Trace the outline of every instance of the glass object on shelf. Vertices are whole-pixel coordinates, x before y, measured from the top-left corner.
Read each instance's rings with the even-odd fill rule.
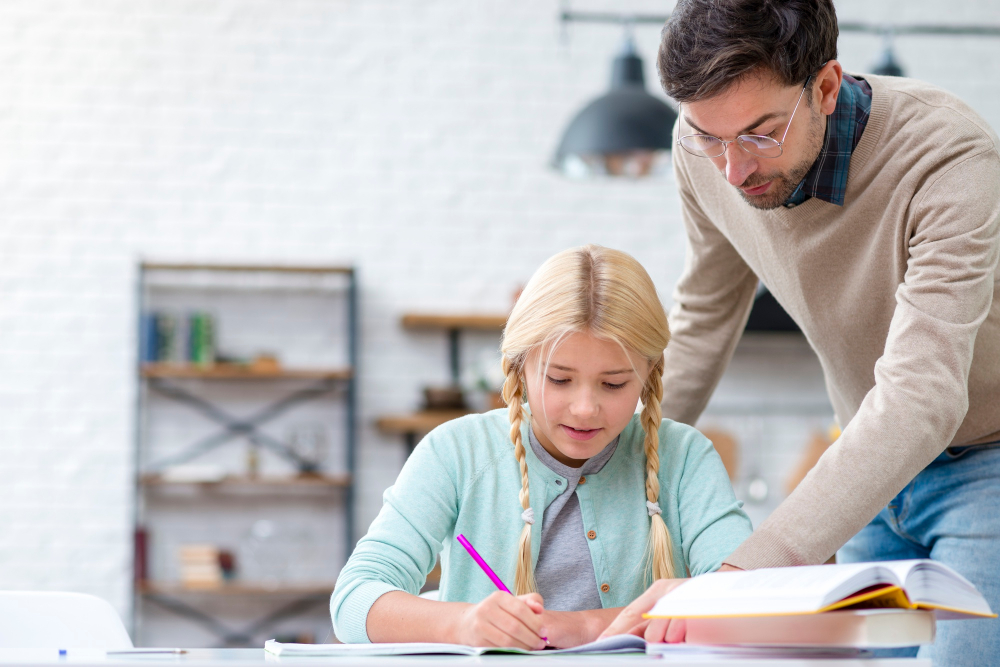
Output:
[[[287,432],[286,441],[289,449],[297,455],[301,461],[299,468],[301,473],[317,473],[320,469],[327,456],[329,443],[326,428],[322,423],[312,422],[291,425]]]

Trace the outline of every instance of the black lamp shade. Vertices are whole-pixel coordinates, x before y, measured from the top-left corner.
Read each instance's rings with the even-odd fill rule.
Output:
[[[615,60],[612,70],[612,87],[610,91],[587,104],[570,122],[562,137],[553,159],[553,166],[569,174],[575,169],[601,172],[613,175],[643,175],[648,174],[655,152],[670,150],[673,144],[672,130],[677,118],[676,112],[662,100],[647,93],[643,83],[642,63],[628,39],[624,51]]]

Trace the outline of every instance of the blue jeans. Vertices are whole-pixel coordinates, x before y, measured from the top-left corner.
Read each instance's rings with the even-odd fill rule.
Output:
[[[929,558],[943,562],[970,580],[985,597],[995,612],[1000,611],[1000,443],[948,449],[922,471],[863,529],[837,553],[837,562],[854,562],[922,558]],[[928,646],[877,652],[879,656],[917,656],[931,659],[935,666],[1000,665],[1000,619],[939,621],[935,643]]]

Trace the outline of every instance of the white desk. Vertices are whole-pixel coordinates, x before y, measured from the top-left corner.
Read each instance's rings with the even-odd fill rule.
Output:
[[[634,667],[647,663],[652,667],[665,664],[698,667],[812,667],[932,667],[929,660],[905,659],[831,660],[668,660],[640,654],[527,656],[509,655],[488,655],[479,657],[449,656],[342,657],[332,658],[313,657],[279,658],[266,653],[261,649],[193,649],[182,655],[138,654],[105,656],[99,651],[68,651],[68,656],[60,657],[57,651],[40,649],[0,649],[0,665],[83,667],[89,665],[103,667],[261,667],[262,663],[289,665],[296,667],[428,667],[432,665],[446,665],[450,667],[467,667],[472,665],[492,667],[516,666],[521,667],[567,667],[580,664],[592,666],[607,665],[630,665]]]

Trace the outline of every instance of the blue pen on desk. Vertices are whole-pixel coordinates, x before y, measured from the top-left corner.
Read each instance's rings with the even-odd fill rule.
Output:
[[[497,587],[500,590],[509,594],[512,592],[505,586],[503,582],[475,549],[463,534],[459,534],[456,539],[467,551],[473,559],[487,575]],[[548,642],[547,637],[541,637],[547,644]]]

